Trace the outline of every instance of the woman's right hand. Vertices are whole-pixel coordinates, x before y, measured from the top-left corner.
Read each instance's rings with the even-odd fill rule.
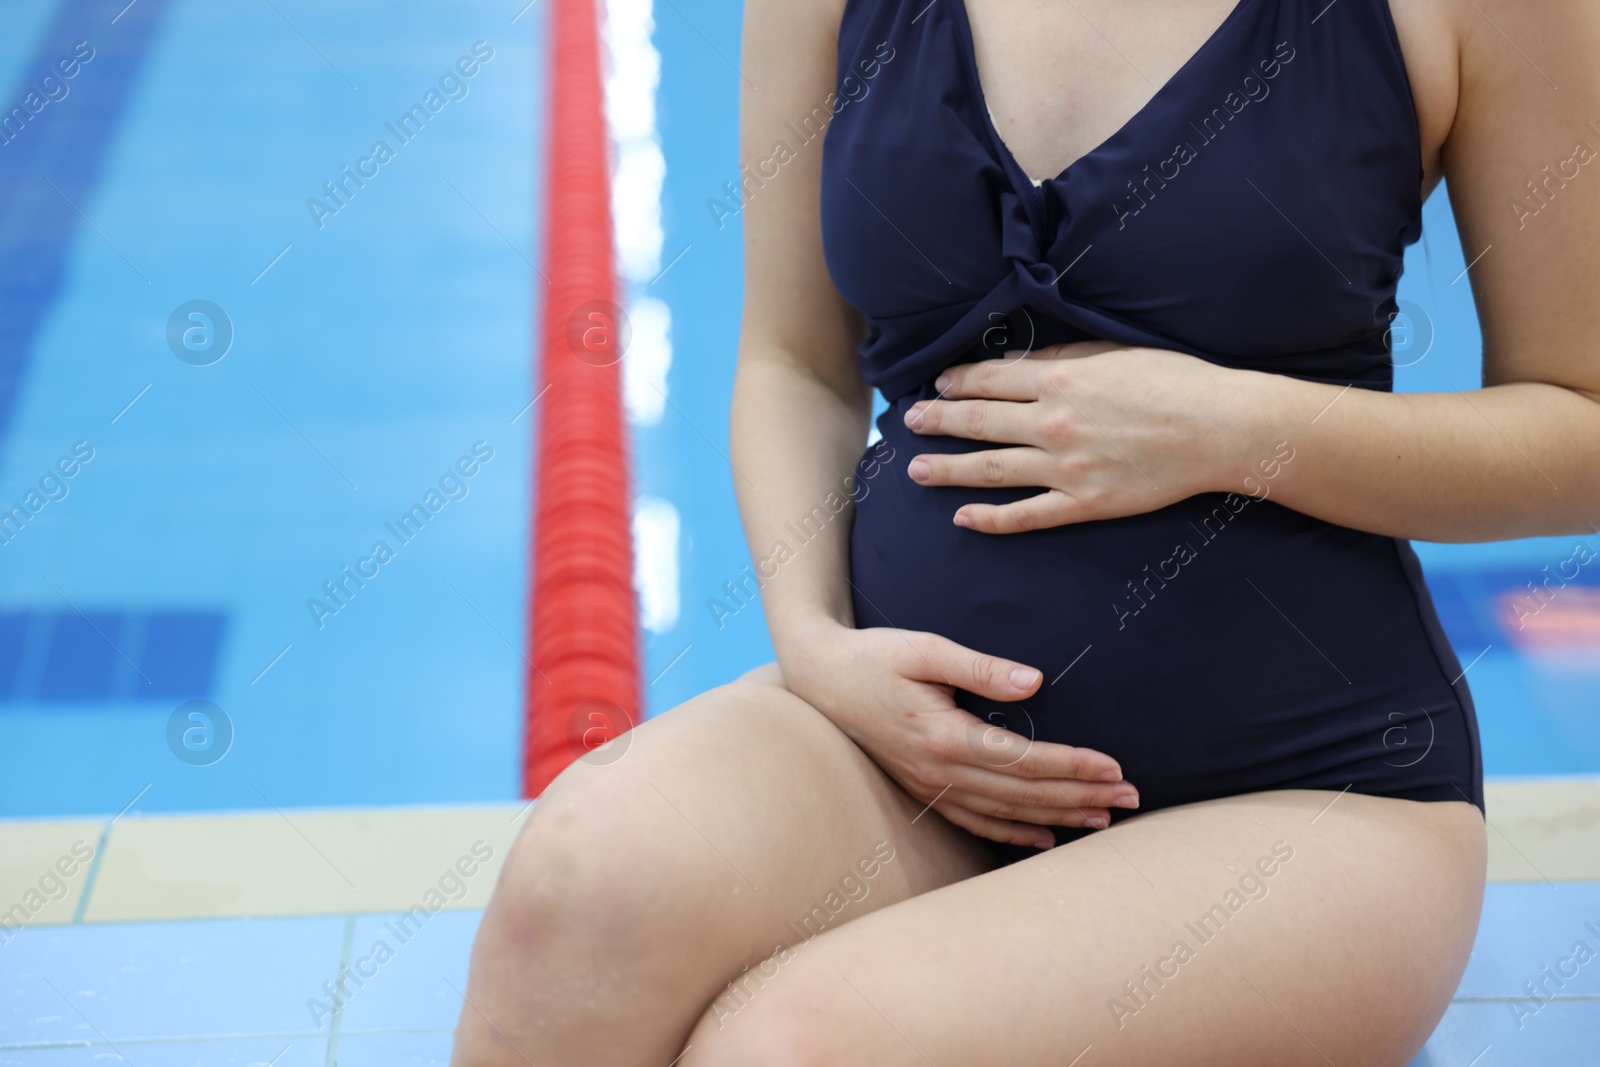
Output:
[[[1110,807],[1137,808],[1139,796],[1114,759],[1093,750],[1032,740],[985,722],[955,704],[954,690],[965,690],[996,701],[1021,701],[1038,690],[1043,675],[1032,667],[976,652],[935,634],[886,628],[853,629],[829,620],[794,636],[779,655],[785,686],[829,717],[911,796],[973,834],[995,841],[1049,848],[1056,843],[1050,825],[1106,827]]]

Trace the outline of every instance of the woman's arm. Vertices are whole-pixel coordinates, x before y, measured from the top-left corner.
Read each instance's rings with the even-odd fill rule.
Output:
[[[1282,382],[1257,383],[1256,395],[1262,405],[1253,437],[1260,442],[1283,440],[1304,459],[1284,465],[1270,492],[1280,504],[1331,522],[1391,536],[1440,542],[1473,542],[1570,533],[1588,535],[1600,532],[1600,402],[1580,389],[1547,382],[1521,381],[1460,393],[1383,394],[1318,386],[1285,389]],[[1591,375],[1593,387],[1600,391],[1600,376]]]
[[[756,178],[745,187],[745,302],[730,431],[732,467],[747,539],[763,581],[762,600],[785,685],[830,718],[912,796],[968,831],[997,840],[1048,847],[1054,838],[1042,825],[1107,825],[1109,806],[1137,807],[1137,794],[1110,757],[1087,750],[1030,741],[988,726],[954,704],[953,689],[966,689],[996,700],[1019,700],[1037,691],[1043,677],[1032,667],[973,652],[936,635],[888,629],[854,630],[848,563],[851,497],[872,491],[850,478],[866,439],[871,396],[855,361],[863,324],[832,284],[823,261],[820,221],[821,138],[796,145],[787,124],[831,106],[840,5],[751,0],[745,11],[740,160]],[[802,544],[793,533],[809,516],[807,538]]]
[[[842,493],[866,441],[871,395],[854,360],[862,323],[829,282],[823,258],[819,218],[821,138],[795,148],[795,157],[779,167],[773,160],[774,141],[795,141],[783,124],[822,105],[833,82],[839,2],[787,4],[757,1],[746,6],[742,67],[757,87],[745,84],[741,108],[741,162],[753,176],[744,189],[745,290],[738,365],[730,421],[730,446],[741,513],[753,560],[782,559],[780,580],[770,581],[762,593],[769,628],[780,662],[804,641],[804,632],[822,623],[854,625],[846,576],[850,511],[840,514],[803,546],[785,526]]]
[[[1580,0],[1441,0],[1456,39],[1453,116],[1424,108],[1424,119],[1438,121],[1443,165],[1466,257],[1484,339],[1483,389],[1443,393],[1393,394],[1310,383],[1275,374],[1222,368],[1174,353],[1090,343],[1034,354],[1055,357],[954,367],[941,384],[942,399],[912,412],[914,429],[1022,446],[967,454],[912,457],[911,476],[926,485],[1044,486],[1050,491],[1015,504],[962,506],[954,521],[994,534],[1146,512],[1206,490],[1266,494],[1288,507],[1342,525],[1388,535],[1437,541],[1480,541],[1539,535],[1600,533],[1600,6]]]

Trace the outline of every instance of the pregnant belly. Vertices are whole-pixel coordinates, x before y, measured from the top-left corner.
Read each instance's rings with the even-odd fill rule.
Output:
[[[1327,523],[1243,494],[1208,494],[1147,514],[998,537],[956,527],[950,520],[961,503],[1011,501],[1036,491],[920,487],[905,475],[905,466],[917,452],[973,450],[977,443],[910,434],[893,408],[878,422],[895,459],[876,473],[858,506],[852,533],[851,566],[857,625],[930,631],[974,649],[1036,666],[1046,677],[1040,695],[1018,704],[998,704],[964,693],[957,700],[979,716],[1035,739],[1092,747],[1119,759],[1149,808],[1264,788],[1353,784],[1360,791],[1403,794],[1408,783],[1460,774],[1441,758],[1405,767],[1406,760],[1462,721],[1462,705],[1428,630],[1432,607],[1420,601],[1405,566],[1410,546]]]

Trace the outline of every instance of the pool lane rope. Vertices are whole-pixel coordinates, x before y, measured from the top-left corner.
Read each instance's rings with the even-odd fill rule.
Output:
[[[528,609],[529,654],[525,677],[524,796],[535,797],[575,758],[607,763],[623,755],[628,739],[623,735],[641,716],[638,612],[633,580],[628,439],[621,407],[621,356],[628,343],[628,320],[617,303],[608,149],[600,54],[598,0],[550,0],[550,72],[544,266],[540,339],[531,585]]]

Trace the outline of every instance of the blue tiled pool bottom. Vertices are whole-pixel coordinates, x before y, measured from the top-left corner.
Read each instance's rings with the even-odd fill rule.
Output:
[[[0,611],[0,703],[30,703],[141,701],[180,701],[210,697],[226,628],[226,616],[216,611],[124,611],[61,609]]]

